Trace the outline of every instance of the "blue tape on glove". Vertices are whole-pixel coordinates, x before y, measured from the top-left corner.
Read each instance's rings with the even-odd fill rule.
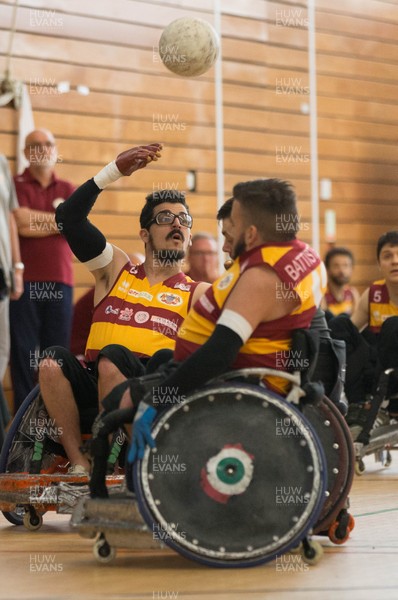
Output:
[[[128,462],[133,463],[137,459],[143,459],[147,443],[152,448],[154,448],[156,444],[151,434],[151,426],[157,414],[156,408],[148,407],[140,417],[135,422],[134,420],[132,435],[132,440],[128,455]]]

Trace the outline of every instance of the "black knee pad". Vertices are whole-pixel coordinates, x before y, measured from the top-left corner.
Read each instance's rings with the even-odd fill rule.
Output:
[[[135,377],[139,377],[145,375],[145,368],[141,360],[125,347],[118,344],[109,344],[100,351],[97,358],[97,366],[99,360],[104,357],[114,364],[123,375],[128,378]]]

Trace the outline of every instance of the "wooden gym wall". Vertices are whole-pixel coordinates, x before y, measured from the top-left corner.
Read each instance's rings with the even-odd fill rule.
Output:
[[[57,167],[58,175],[79,184],[97,172],[99,168],[129,146],[159,140],[165,144],[162,161],[116,184],[98,199],[93,219],[112,241],[128,251],[140,250],[138,216],[145,194],[160,186],[186,189],[186,173],[193,169],[197,174],[197,191],[188,196],[195,219],[195,229],[216,232],[216,175],[214,70],[197,79],[186,80],[170,74],[161,63],[156,49],[162,29],[171,21],[182,16],[199,16],[213,22],[213,0],[36,0],[21,0],[18,7],[16,31],[12,49],[11,76],[28,84],[36,126],[51,128],[58,140],[61,161]],[[354,282],[362,289],[377,275],[374,258],[375,240],[387,229],[398,228],[396,195],[398,151],[398,85],[398,6],[387,0],[316,0],[319,175],[332,180],[332,200],[320,203],[322,252],[328,249],[323,236],[324,209],[334,209],[337,214],[337,244],[349,246],[358,258]],[[271,2],[264,0],[222,0],[225,193],[228,197],[235,181],[276,175],[291,180],[296,186],[302,218],[301,238],[311,241],[307,2]],[[0,148],[15,171],[16,111],[11,107],[0,108]],[[0,0],[0,72],[4,72],[14,0]],[[90,275],[76,262],[76,298],[91,285]],[[61,95],[56,88],[60,81],[70,81],[72,91]],[[80,85],[89,87],[90,95],[80,95],[75,89]]]

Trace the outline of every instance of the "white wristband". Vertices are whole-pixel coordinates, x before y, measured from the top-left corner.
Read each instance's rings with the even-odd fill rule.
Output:
[[[101,254],[94,258],[90,260],[83,263],[91,272],[104,267],[111,263],[113,256],[113,246],[107,242],[105,247]]]
[[[150,405],[143,401],[140,401],[138,406],[137,411],[134,418],[134,422],[141,418],[142,416],[149,407],[150,409]]]
[[[229,309],[225,309],[220,316],[217,322],[217,325],[222,325],[227,327],[236,333],[242,340],[243,344],[249,339],[252,332],[253,332],[253,328],[249,322],[242,316],[236,312]]]
[[[94,176],[94,181],[99,188],[103,189],[123,176],[123,175],[119,170],[116,165],[115,159],[101,170],[101,171]]]

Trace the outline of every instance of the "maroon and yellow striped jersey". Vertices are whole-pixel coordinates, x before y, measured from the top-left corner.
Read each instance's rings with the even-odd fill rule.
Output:
[[[134,266],[128,262],[123,268],[111,290],[94,309],[92,324],[86,346],[86,359],[93,362],[102,348],[109,344],[120,344],[126,347],[142,358],[151,357],[158,349],[174,349],[177,333],[189,310],[193,293],[198,284],[181,272],[157,284],[150,286],[143,265]]]
[[[384,321],[392,316],[398,316],[398,306],[391,302],[387,286],[384,280],[377,280],[369,287],[369,329],[374,333],[378,334]]]
[[[286,299],[298,298],[301,304],[291,313],[279,319],[260,323],[252,333],[249,339],[241,348],[232,368],[257,367],[268,367],[281,370],[292,370],[290,353],[293,329],[308,328],[324,293],[326,285],[326,274],[324,266],[316,252],[308,245],[298,240],[276,244],[264,244],[246,252],[236,259],[230,269],[219,278],[195,304],[189,313],[178,335],[174,354],[176,360],[182,360],[191,354],[211,336],[224,305],[242,273],[252,267],[264,264],[272,268],[280,279],[279,289],[269,291],[276,294],[276,301]],[[288,385],[279,378],[267,378],[268,384],[285,394]],[[250,304],[250,289],[247,289],[247,300]]]
[[[355,301],[354,295],[350,286],[345,286],[343,292],[343,296],[342,300],[337,300],[331,291],[327,288],[324,298],[328,309],[334,316],[344,313],[350,315],[353,313]]]

